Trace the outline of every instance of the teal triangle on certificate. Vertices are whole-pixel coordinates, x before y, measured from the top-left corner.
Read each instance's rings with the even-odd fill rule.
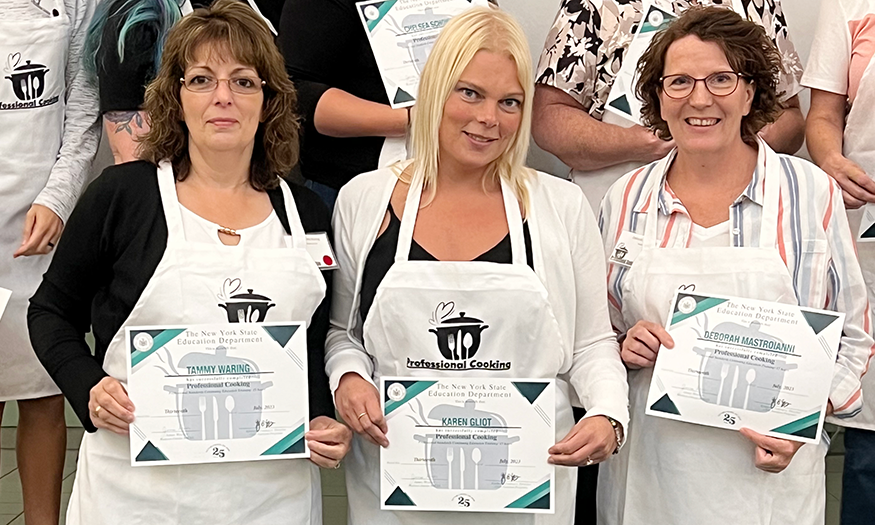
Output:
[[[549,385],[547,382],[513,382],[513,384],[520,393],[532,404]]]
[[[373,32],[378,23],[382,20],[391,8],[393,7],[397,0],[386,0],[384,3],[377,2],[369,4],[366,6],[359,6],[362,11],[367,22],[368,31]],[[369,16],[371,12],[370,7],[378,9],[374,16]]]
[[[631,108],[627,98],[625,94],[624,94],[610,102],[609,105],[628,115],[631,115]]]
[[[820,415],[820,411],[810,415],[774,429],[773,428],[772,432],[814,439],[816,438]]]
[[[168,459],[158,448],[150,442],[149,440],[136,457],[136,462],[159,461],[167,461]]]
[[[409,102],[416,99],[404,90],[398,87],[394,98],[393,103],[398,104]]]
[[[801,310],[801,312],[815,333],[818,334],[825,328],[830,325],[830,324],[841,316],[835,314],[831,314]]]
[[[297,454],[305,452],[303,435],[306,432],[303,424],[297,428],[261,454],[261,456],[292,454]]]
[[[412,500],[400,487],[396,487],[395,489],[385,502],[385,505],[400,506],[417,506]]]
[[[289,341],[299,328],[299,325],[285,325],[281,326],[263,326],[263,329],[277,342],[284,348]]]
[[[436,383],[436,381],[392,381],[385,384],[386,391],[384,393],[385,406],[384,411],[385,416],[405,404],[410,400]],[[399,401],[391,400],[388,396],[388,392],[391,386],[398,384],[404,387],[404,395]]]
[[[548,480],[543,483],[534,489],[508,505],[504,508],[528,508],[549,509],[550,495],[550,481]],[[546,496],[546,507],[543,501]]]
[[[868,228],[861,234],[861,238],[875,238],[875,223]]]
[[[703,312],[726,302],[728,299],[710,297],[688,294],[679,294],[675,303],[675,308],[672,316],[671,325],[677,324],[679,322]],[[688,298],[695,301],[695,306],[691,311],[685,312],[680,311],[679,306]]]
[[[676,415],[680,415],[680,413],[674,402],[670,398],[668,394],[666,393],[650,407],[652,410]]]
[[[186,329],[182,329],[148,330],[138,330],[130,332],[131,366],[134,367],[146,358],[175,338]],[[151,340],[151,346],[148,348],[138,349],[137,347],[143,344],[143,341],[148,341]],[[149,335],[145,339],[142,334]]]

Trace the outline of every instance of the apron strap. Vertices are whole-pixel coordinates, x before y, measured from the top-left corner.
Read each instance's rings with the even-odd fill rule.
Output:
[[[780,186],[780,179],[782,174],[780,157],[769,147],[761,137],[757,136],[758,150],[757,169],[761,176],[765,177],[764,186],[763,207],[761,223],[760,241],[759,246],[763,248],[773,248],[777,246],[779,204],[781,191]]]
[[[165,160],[159,163],[157,172],[160,195],[168,231],[168,243],[175,242],[183,243],[185,240],[181,210],[175,184],[176,182],[171,161]]]
[[[409,188],[401,223],[395,257],[395,263],[408,261],[415,223],[420,206],[423,183],[423,178],[414,170],[414,176]],[[521,214],[519,208],[519,204],[514,194],[505,182],[501,179],[501,188],[505,211],[511,243],[512,263],[526,265],[526,254]]]
[[[280,178],[280,185],[282,190],[288,223],[290,228],[292,247],[298,249],[306,249],[306,235],[291,191],[286,182]]]

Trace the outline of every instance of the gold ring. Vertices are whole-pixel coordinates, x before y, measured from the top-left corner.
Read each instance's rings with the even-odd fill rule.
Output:
[[[96,417],[99,417],[99,413],[102,407],[99,405],[98,405],[95,410],[94,413]]]
[[[362,412],[362,413],[358,415],[358,419],[360,419],[368,414],[366,413],[368,412]]]
[[[590,466],[594,464],[594,461],[589,457],[587,457],[586,461],[584,466]]]

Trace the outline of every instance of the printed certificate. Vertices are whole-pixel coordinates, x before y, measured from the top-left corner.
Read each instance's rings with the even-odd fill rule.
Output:
[[[131,465],[138,466],[266,460],[310,457],[303,437],[309,426],[306,324],[302,323],[239,323],[210,325],[126,327],[126,337],[129,353],[127,391],[135,407],[135,422],[130,425]]]
[[[555,442],[555,382],[551,379],[488,379],[474,378],[438,379],[382,377],[381,384],[383,407],[389,429],[389,448],[381,448],[381,508],[390,510],[531,513],[555,513],[554,467],[547,462],[548,450]]]
[[[648,394],[646,414],[680,421],[736,430],[745,427],[770,436],[810,443],[819,443],[845,314],[784,304],[720,296],[711,296],[678,291],[673,301],[671,314],[666,327],[675,343],[674,349],[660,348]]]
[[[857,236],[857,242],[875,242],[875,204],[871,203],[867,203],[862,209],[863,214]]]
[[[488,4],[486,0],[368,0],[355,3],[373,51],[392,108],[400,108],[414,105],[421,73],[432,48],[441,30],[451,18],[474,6]]]

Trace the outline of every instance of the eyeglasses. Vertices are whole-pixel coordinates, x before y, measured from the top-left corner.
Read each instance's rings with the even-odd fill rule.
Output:
[[[191,77],[185,78],[180,78],[180,81],[187,90],[196,93],[207,93],[215,91],[217,89],[219,82],[227,82],[230,90],[236,94],[250,95],[255,94],[261,91],[266,82],[256,77],[241,76],[224,79],[219,79],[206,75],[192,75]]]
[[[731,95],[737,88],[740,79],[744,76],[732,71],[723,71],[713,73],[705,78],[694,78],[688,75],[684,74],[671,75],[663,77],[660,80],[663,92],[670,98],[675,99],[682,99],[690,96],[698,82],[703,81],[707,89],[712,95],[721,97]]]

